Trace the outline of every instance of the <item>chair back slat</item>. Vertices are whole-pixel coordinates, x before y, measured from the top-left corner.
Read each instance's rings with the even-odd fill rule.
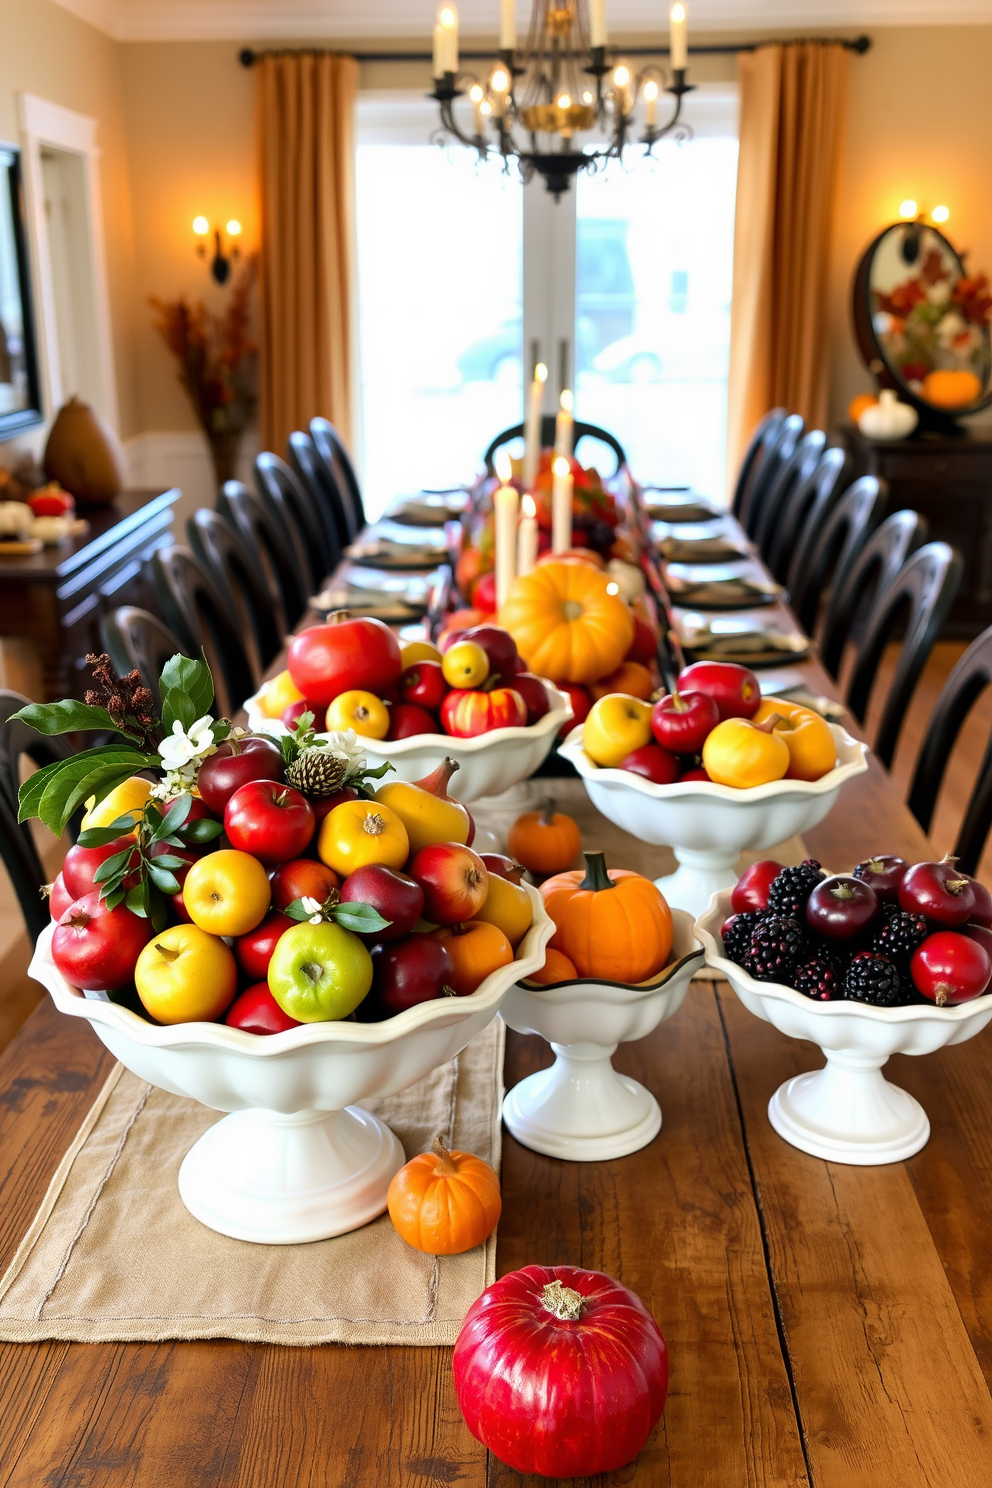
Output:
[[[250,652],[254,670],[260,675],[279,652],[286,629],[281,617],[281,603],[271,589],[264,571],[234,525],[218,512],[203,507],[188,520],[187,533],[191,549],[217,584],[219,591],[229,594],[234,607],[230,614]]]
[[[577,447],[580,441],[587,438],[595,439],[609,446],[615,454],[617,461],[616,472],[627,463],[625,452],[618,439],[608,431],[599,426],[576,420],[573,427],[573,452]],[[520,423],[504,430],[492,440],[484,455],[487,473],[493,475],[495,454],[503,446],[515,439],[524,437],[524,424]],[[543,448],[554,447],[556,428],[556,415],[544,414],[541,421],[541,443]]]
[[[296,558],[288,537],[274,516],[271,508],[257,493],[238,481],[225,482],[217,496],[217,510],[230,520],[259,559],[270,587],[279,594],[282,611],[280,623],[285,630],[294,626],[307,606],[308,590],[302,579]]]
[[[803,435],[804,423],[799,415],[791,414],[784,419],[762,458],[756,460],[749,480],[742,496],[738,519],[750,536],[754,537],[764,502],[780,471],[792,458]]]
[[[774,443],[787,415],[787,410],[781,406],[770,410],[759,422],[755,428],[741,462],[731,501],[731,510],[735,516],[739,515],[745,493],[756,469]]]
[[[258,680],[236,624],[231,618],[228,601],[210,574],[188,548],[173,544],[157,550],[150,561],[151,572],[166,620],[182,641],[189,656],[204,654],[213,674],[216,692],[215,713],[230,718],[256,689]]]
[[[812,477],[818,466],[826,444],[826,433],[821,430],[811,430],[802,437],[790,458],[782,463],[769,485],[754,524],[753,538],[767,562],[777,538],[781,519],[797,489],[804,486]]]
[[[807,635],[813,633],[822,597],[828,585],[842,585],[852,564],[881,520],[888,498],[885,483],[875,476],[866,475],[853,482],[828,512],[822,525],[811,522],[803,531],[788,573],[787,585],[791,607]]]
[[[189,654],[183,642],[156,616],[138,607],[123,606],[101,618],[102,642],[118,674],[124,675],[133,670],[138,670],[144,683],[152,693],[156,710],[162,710],[159,681],[163,667],[175,654]]]
[[[31,700],[12,691],[2,690],[0,694],[0,854],[18,900],[28,934],[33,942],[49,922],[50,914],[42,890],[48,878],[29,824],[17,822],[18,794],[21,777],[21,761],[26,758],[39,768],[69,757],[75,752],[65,738],[43,736],[13,716]],[[69,825],[68,831],[73,842],[77,836],[80,811]]]
[[[335,427],[326,418],[316,417],[310,420],[310,433],[319,457],[327,465],[347,504],[348,512],[349,541],[354,541],[365,527],[367,520],[359,482],[345,444]]]
[[[845,450],[832,448],[824,451],[815,469],[808,479],[794,490],[782,512],[777,531],[770,546],[768,565],[778,582],[785,582],[792,559],[807,527],[814,533],[821,528],[843,487],[843,478],[847,460]]]
[[[350,542],[346,501],[328,464],[320,458],[310,435],[303,431],[295,431],[289,436],[288,447],[289,461],[297,476],[310,493],[321,520],[331,561],[329,571],[333,571],[341,560],[343,552]]]
[[[256,457],[254,469],[257,488],[263,500],[267,501],[278,518],[285,523],[292,539],[301,575],[308,593],[315,593],[337,562],[331,551],[317,506],[309,491],[281,457],[270,452],[262,452]]]
[[[833,584],[818,641],[819,659],[832,677],[838,676],[846,644],[855,627],[856,619],[869,611],[877,594],[887,587],[902,568],[909,554],[926,541],[928,528],[925,519],[918,513],[903,509],[889,516],[874,533],[844,576]]]

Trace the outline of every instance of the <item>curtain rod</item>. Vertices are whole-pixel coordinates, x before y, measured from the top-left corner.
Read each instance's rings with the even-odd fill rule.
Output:
[[[765,45],[781,45],[806,41],[825,43],[838,42],[845,49],[862,56],[870,50],[872,43],[870,36],[863,35],[853,38],[816,37],[776,38],[759,41],[716,44],[692,45],[689,56],[712,55],[731,55],[744,52],[752,52]],[[256,49],[245,47],[237,55],[242,66],[249,68],[264,57],[304,55],[316,56],[334,54],[330,48],[288,48]],[[346,54],[361,62],[432,62],[431,51],[381,52],[357,51],[344,48],[335,54]],[[611,48],[624,56],[637,57],[668,55],[668,46],[648,47],[619,47]],[[490,60],[496,55],[497,47],[484,50],[462,50],[459,55],[466,60]]]

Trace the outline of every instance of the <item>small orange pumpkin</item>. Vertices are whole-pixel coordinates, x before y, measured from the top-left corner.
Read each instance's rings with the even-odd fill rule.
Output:
[[[529,670],[554,682],[586,683],[613,672],[625,657],[634,633],[633,616],[608,576],[582,560],[539,564],[529,574],[516,578],[499,613],[499,625],[511,634]]]
[[[557,928],[548,946],[564,953],[574,965],[580,977],[597,977],[633,985],[646,980],[666,966],[673,944],[672,916],[664,897],[653,882],[629,870],[617,869],[607,872],[603,852],[585,852],[586,869],[562,873],[546,881],[540,889],[548,915]]]
[[[574,861],[581,848],[581,832],[572,817],[555,811],[554,801],[548,799],[540,811],[525,813],[515,821],[508,834],[507,844],[512,856],[531,872],[540,877],[562,872]]]
[[[515,960],[513,949],[505,933],[496,924],[480,920],[471,920],[459,925],[441,927],[431,932],[431,938],[445,946],[451,958],[453,970],[450,982],[457,996],[472,995],[488,975]]]
[[[853,424],[857,426],[862,415],[868,408],[876,406],[878,402],[877,395],[869,393],[861,393],[850,400],[848,407],[848,417]]]
[[[611,693],[623,693],[645,701],[650,701],[656,685],[647,666],[637,660],[625,660],[610,676],[589,685],[594,701]]]
[[[431,1152],[416,1156],[396,1173],[390,1183],[387,1196],[388,1213],[398,1234],[412,1247],[432,1255],[454,1255],[470,1250],[483,1243],[493,1233],[501,1213],[500,1179],[491,1167],[473,1155],[448,1149],[436,1138]]]
[[[547,985],[574,980],[579,976],[574,965],[563,952],[549,948],[545,952],[545,962],[542,968],[530,974],[527,980],[542,985]]]
[[[978,376],[969,370],[935,369],[926,374],[922,384],[921,396],[935,407],[951,410],[969,407],[978,401],[982,393],[982,383]]]

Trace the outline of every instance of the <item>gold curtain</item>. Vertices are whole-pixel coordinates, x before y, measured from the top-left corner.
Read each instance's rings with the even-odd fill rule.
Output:
[[[753,428],[769,409],[779,404],[803,416],[810,427],[825,424],[827,401],[827,336],[830,251],[846,112],[849,53],[838,43],[801,43],[763,46],[739,57],[740,101],[740,147],[736,204],[728,417],[728,469],[733,479]]]
[[[261,241],[260,401],[262,446],[284,454],[287,436],[317,415],[327,416],[347,441],[351,438],[356,286],[354,158],[354,118],[359,69],[354,57],[297,54],[261,58],[256,70],[260,159]]]

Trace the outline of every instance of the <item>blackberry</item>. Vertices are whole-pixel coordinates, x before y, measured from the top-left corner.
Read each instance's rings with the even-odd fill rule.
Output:
[[[843,996],[848,999],[880,1007],[893,1007],[905,1005],[910,1000],[899,967],[887,956],[875,951],[865,951],[857,954],[848,966],[843,985]]]
[[[843,979],[828,956],[816,956],[797,967],[792,977],[791,984],[797,991],[815,1000],[829,1000],[840,995]]]
[[[746,970],[758,980],[787,982],[799,960],[805,955],[806,946],[802,928],[794,918],[780,915],[768,915],[753,929],[750,945],[743,963]]]
[[[740,965],[744,965],[744,959],[749,948],[752,932],[759,922],[766,917],[764,911],[748,911],[733,915],[724,925],[722,936],[724,951],[727,958]]]
[[[795,917],[801,917],[811,892],[823,876],[820,863],[809,858],[796,867],[784,867],[770,885],[767,903],[768,910],[780,915]]]
[[[893,907],[891,912],[885,914],[881,924],[876,930],[872,939],[872,949],[885,955],[899,964],[904,964],[929,933],[925,917]]]

